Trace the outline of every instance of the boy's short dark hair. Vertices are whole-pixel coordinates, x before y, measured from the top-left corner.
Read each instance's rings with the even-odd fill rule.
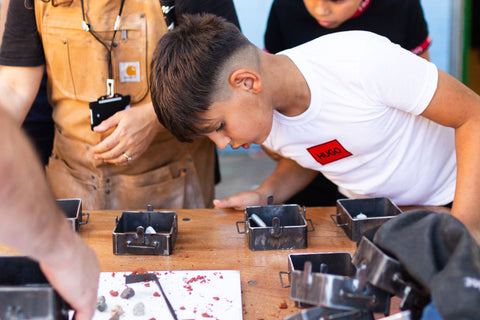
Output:
[[[182,24],[163,36],[159,41],[155,50],[151,64],[150,87],[152,102],[159,121],[166,128],[178,139],[183,142],[190,142],[195,136],[207,132],[200,127],[206,121],[199,116],[206,111],[213,102],[213,96],[220,72],[229,58],[241,48],[251,45],[236,26],[223,18],[210,14],[203,14],[199,15],[183,15]]]

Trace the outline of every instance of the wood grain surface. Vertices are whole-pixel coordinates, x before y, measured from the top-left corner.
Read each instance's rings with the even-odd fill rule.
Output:
[[[289,289],[281,286],[279,271],[288,271],[288,255],[294,253],[317,252],[349,252],[353,255],[356,249],[356,243],[350,240],[341,228],[336,226],[330,216],[336,213],[336,207],[314,207],[306,209],[306,218],[312,220],[315,230],[308,232],[308,248],[292,250],[251,251],[248,247],[246,235],[237,232],[236,222],[245,220],[244,212],[240,211],[215,209],[175,210],[178,214],[178,235],[172,254],[168,256],[128,255],[113,255],[112,236],[115,225],[115,217],[120,218],[122,211],[87,211],[90,215],[88,223],[80,227],[80,235],[93,249],[98,255],[102,271],[132,271],[138,268],[150,270],[240,270],[243,306],[243,316],[245,320],[274,319],[282,319],[287,316],[300,311],[289,298]],[[16,251],[0,245],[0,254],[12,254]],[[443,208],[425,207],[431,210],[439,212],[447,211]],[[398,311],[393,300],[392,313]]]

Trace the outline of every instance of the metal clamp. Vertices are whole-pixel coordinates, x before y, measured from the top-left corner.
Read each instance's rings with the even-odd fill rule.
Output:
[[[237,232],[240,234],[247,234],[248,232],[246,225],[246,222],[248,221],[237,221],[236,224]],[[244,231],[240,231],[239,226],[240,223],[243,223],[244,225]]]
[[[80,220],[79,225],[84,225],[88,223],[89,219],[89,213],[81,213],[82,218],[83,217],[86,216],[86,218],[85,222],[81,221]]]
[[[278,217],[274,217],[272,220],[272,228],[270,231],[271,236],[277,238],[281,236],[283,232],[283,229],[281,225],[280,224],[280,220]]]
[[[267,198],[267,205],[273,205],[274,203],[274,197],[273,195],[269,195]]]
[[[313,223],[311,219],[306,219],[307,222],[310,222],[312,228],[310,229],[307,228],[307,232],[311,232],[315,230]]]
[[[280,281],[282,288],[287,288],[291,287],[291,283],[290,283],[287,285],[284,284],[282,275],[290,275],[291,272],[290,271],[286,272],[288,271],[280,271],[279,273]]]
[[[347,226],[349,224],[347,223],[341,224],[337,224],[339,223],[333,219],[334,216],[337,217],[341,216],[341,214],[331,214],[330,217],[334,223],[337,227]]]
[[[107,92],[107,96],[110,98],[114,97],[114,80],[112,79],[107,79],[106,82]]]
[[[153,245],[141,244],[132,244],[132,243],[129,239],[126,244],[127,247],[130,248],[138,248],[145,249],[158,248],[159,246],[159,242],[157,241],[155,241],[151,244]]]
[[[310,232],[315,230],[313,223],[311,219],[307,219],[306,216],[306,206],[302,206],[303,217],[304,217],[307,222],[310,222],[312,228],[310,229],[307,228],[307,232]]]
[[[374,316],[371,312],[364,310],[340,310],[332,309],[321,307],[311,307],[302,311],[286,317],[284,320],[311,320],[315,319],[322,320],[349,320],[353,319],[360,320],[374,320]]]
[[[128,248],[156,248],[160,245],[158,241],[154,241],[153,240],[152,245],[147,244],[145,240],[146,240],[145,235],[145,228],[139,225],[136,229],[135,240],[127,240],[126,244]]]
[[[355,293],[348,292],[342,289],[340,289],[339,294],[340,297],[343,297],[348,299],[352,299],[365,300],[369,302],[372,306],[376,305],[378,303],[378,299],[373,295],[367,295]]]

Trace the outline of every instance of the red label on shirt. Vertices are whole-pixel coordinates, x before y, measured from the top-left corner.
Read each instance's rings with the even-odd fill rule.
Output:
[[[308,148],[307,149],[316,161],[323,165],[345,158],[353,154],[348,151],[336,140],[333,140],[328,142],[315,146]]]

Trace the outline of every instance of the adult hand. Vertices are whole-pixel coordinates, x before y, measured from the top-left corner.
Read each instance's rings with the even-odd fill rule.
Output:
[[[40,263],[40,267],[49,282],[61,296],[65,299],[75,311],[75,320],[91,320],[96,308],[96,304],[98,285],[98,280],[100,269],[97,258],[93,250],[76,235],[74,239],[73,250],[69,252],[65,252],[64,257],[61,261],[51,265]]]
[[[267,205],[268,200],[268,196],[258,190],[253,190],[251,191],[247,191],[238,193],[232,196],[225,199],[219,200],[214,200],[213,203],[216,208],[232,208],[236,210],[245,210],[245,207],[250,206],[258,206]]]
[[[125,164],[130,160],[134,160],[142,155],[151,143],[157,133],[164,129],[158,121],[151,103],[133,107],[132,108],[118,112],[95,127],[94,131],[98,133],[103,133],[114,128],[114,131],[106,138],[92,149],[96,159],[101,159],[108,163],[117,164]]]

